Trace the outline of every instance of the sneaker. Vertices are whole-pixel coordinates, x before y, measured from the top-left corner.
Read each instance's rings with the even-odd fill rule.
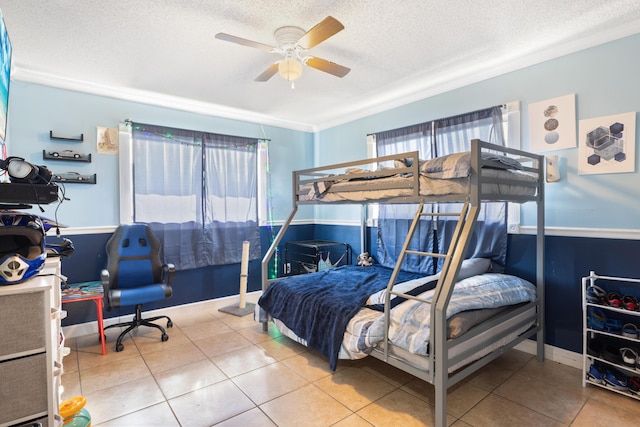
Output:
[[[622,332],[622,336],[630,338],[633,338],[637,339],[639,335],[638,333],[638,329],[636,325],[632,323],[626,323],[623,327]]]
[[[611,292],[607,295],[606,299],[607,305],[617,308],[622,308],[622,300],[619,294],[615,292]]]
[[[592,363],[587,374],[587,379],[595,383],[602,384],[604,383],[604,377],[605,373],[603,368],[602,366],[595,363]]]
[[[604,331],[607,332],[614,334],[620,334],[622,333],[623,325],[622,325],[620,320],[616,319],[612,319],[610,318],[605,321],[604,327]]]
[[[618,364],[618,365],[622,363],[622,357],[619,348],[613,345],[609,344],[605,344],[602,354],[602,358],[609,362],[614,364]]]
[[[587,345],[587,353],[592,356],[600,358],[602,358],[602,355],[605,345],[601,340],[597,338],[592,338],[594,339],[589,339]]]
[[[640,393],[640,377],[630,377],[628,381],[628,388],[629,392],[635,395],[639,395]]]
[[[606,291],[599,287],[595,285],[590,285],[586,290],[586,296],[587,302],[597,304],[604,304],[604,300],[606,296]]]
[[[587,324],[588,328],[601,331],[604,330],[607,319],[603,311],[598,308],[594,308],[590,307],[588,311],[588,315]]]
[[[622,298],[622,308],[632,311],[636,311],[638,306],[638,301],[634,296],[628,295],[624,295]]]
[[[628,381],[626,376],[620,372],[612,369],[608,369],[605,374],[604,379],[604,383],[608,386],[620,391],[627,391],[627,383]]]
[[[626,347],[620,349],[620,353],[622,364],[628,367],[635,368],[638,358],[638,353],[633,349]]]

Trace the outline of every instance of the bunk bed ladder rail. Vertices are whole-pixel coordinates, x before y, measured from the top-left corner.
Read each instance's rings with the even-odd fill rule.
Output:
[[[417,210],[404,243],[388,285],[385,301],[384,322],[384,360],[389,361],[390,296],[394,295],[431,304],[429,362],[428,381],[435,386],[436,426],[446,426],[446,398],[449,385],[448,368],[448,349],[446,315],[446,311],[470,238],[478,216],[479,210],[478,204],[473,204],[473,197],[471,202],[465,202],[460,212],[443,213],[423,212],[424,203],[420,204]],[[398,292],[392,289],[394,285],[402,263],[407,254],[444,258],[443,266],[431,301]],[[408,245],[420,219],[424,216],[459,216],[458,220],[446,255],[409,250]]]
[[[418,205],[417,210],[409,229],[402,248],[386,289],[384,317],[384,361],[388,360],[390,313],[390,305],[391,295],[419,301],[426,303],[431,303],[438,300],[439,291],[442,287],[441,283],[449,276],[453,268],[453,277],[456,278],[462,259],[462,255],[452,265],[452,256],[455,255],[453,249],[457,247],[469,214],[469,202],[465,202],[460,212],[424,212],[424,201]],[[444,258],[443,268],[432,301],[393,290],[398,275],[405,257],[407,254],[429,257]],[[410,250],[408,246],[421,217],[446,217],[458,217],[458,221],[452,238],[452,242],[446,254]],[[434,356],[430,353],[430,367],[429,374],[431,382],[433,379]],[[432,305],[432,323],[434,317]],[[466,249],[466,245],[464,245],[463,256]]]

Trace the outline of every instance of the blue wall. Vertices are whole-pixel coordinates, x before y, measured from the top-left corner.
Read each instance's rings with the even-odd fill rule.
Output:
[[[521,111],[521,147],[526,150],[530,148],[528,111],[528,104],[574,93],[576,97],[576,110],[577,120],[638,111],[640,107],[640,86],[637,79],[640,74],[640,38],[639,34],[467,86],[376,114],[319,132],[319,145],[316,149],[316,164],[321,165],[366,158],[366,134],[396,128],[519,100]],[[559,155],[562,181],[546,186],[546,226],[626,229],[640,229],[640,188],[637,184],[640,180],[636,159],[636,172],[598,175],[578,175],[578,148],[545,152]],[[361,214],[357,207],[350,210],[346,216],[340,211],[320,207],[316,212],[316,218],[330,220],[339,218],[357,220]],[[535,222],[535,208],[527,206],[523,208],[522,224],[531,225]],[[640,140],[640,126],[636,126],[635,142],[637,154]],[[602,66],[602,61],[612,61],[610,66]]]
[[[545,240],[546,248],[546,339],[548,344],[579,353],[582,345],[581,278],[588,275],[592,270],[601,275],[619,275],[629,277],[640,277],[640,272],[635,261],[640,249],[640,241],[547,236]],[[231,265],[177,272],[174,284],[174,293],[172,299],[145,306],[150,309],[194,302],[238,294],[240,264]],[[111,234],[71,236],[75,245],[84,249],[62,260],[62,271],[69,279],[69,283],[96,280],[107,261],[104,246]],[[345,242],[351,246],[351,264],[356,263],[360,239],[360,228],[352,226],[300,225],[290,227],[279,250],[278,271],[283,272],[284,242],[302,240],[323,239]],[[510,235],[506,272],[517,275],[535,283],[535,235]],[[69,315],[62,321],[64,326],[96,320],[92,304],[71,304],[66,306]],[[248,291],[255,291],[261,288],[261,272],[260,259],[249,262]],[[132,308],[125,307],[105,312],[105,319],[133,313]],[[376,228],[368,228],[367,237],[374,258],[376,251]],[[270,230],[266,228],[261,229],[263,250],[279,227]],[[631,288],[625,292],[635,292]]]
[[[272,179],[275,183],[270,194],[272,213],[275,218],[286,217],[291,207],[291,170],[313,167],[313,134],[305,132],[210,116],[77,92],[12,80],[9,104],[9,120],[7,136],[8,156],[20,156],[33,163],[45,165],[54,172],[74,171],[84,174],[97,174],[97,185],[66,184],[66,194],[71,199],[58,206],[54,204],[44,207],[46,216],[52,217],[56,214],[60,222],[75,227],[89,227],[119,225],[119,176],[117,155],[97,154],[97,126],[117,128],[119,123],[129,119],[137,122],[241,136],[270,139],[269,148]],[[67,161],[43,160],[43,150],[60,150],[71,149],[92,155],[91,163]],[[76,137],[84,133],[84,143],[49,140],[50,129],[56,136]],[[312,218],[313,210],[301,211],[301,218]]]
[[[219,298],[238,294],[240,273],[240,264],[231,264],[176,272],[171,299],[144,305],[147,310]],[[98,234],[80,234],[67,236],[73,243],[76,249],[71,256],[62,258],[62,273],[68,278],[67,283],[71,285],[88,281],[99,280],[101,271],[107,264],[105,246],[112,233],[100,233]],[[359,248],[360,229],[356,227],[332,227],[309,224],[293,226],[289,228],[282,243],[278,248],[277,267],[272,264],[273,271],[283,272],[283,267],[286,242],[320,239],[329,239],[347,243],[351,247]],[[67,317],[62,321],[64,326],[87,322],[96,320],[95,313],[90,304],[70,304],[64,308],[68,311]],[[260,290],[262,285],[261,278],[261,259],[249,261],[247,288],[249,292]],[[270,243],[281,227],[261,227],[261,244],[263,252],[267,250]],[[105,319],[133,313],[133,307],[122,307],[104,313]],[[354,263],[357,253],[351,253],[350,263]],[[48,241],[57,242],[58,238],[48,237]]]

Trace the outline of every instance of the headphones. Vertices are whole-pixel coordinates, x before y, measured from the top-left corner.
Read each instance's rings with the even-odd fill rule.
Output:
[[[0,160],[0,167],[8,172],[11,182],[18,183],[45,184],[49,184],[53,175],[50,170],[44,166],[37,166],[30,163],[19,157],[9,157],[4,160]]]

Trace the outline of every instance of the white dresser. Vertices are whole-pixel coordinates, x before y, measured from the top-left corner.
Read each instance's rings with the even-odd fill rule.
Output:
[[[20,284],[0,286],[0,427],[24,424],[28,425],[38,422],[45,426],[54,427],[62,425],[62,420],[59,415],[60,389],[64,348],[60,322],[63,315],[60,300],[60,258],[49,258],[40,274]]]

